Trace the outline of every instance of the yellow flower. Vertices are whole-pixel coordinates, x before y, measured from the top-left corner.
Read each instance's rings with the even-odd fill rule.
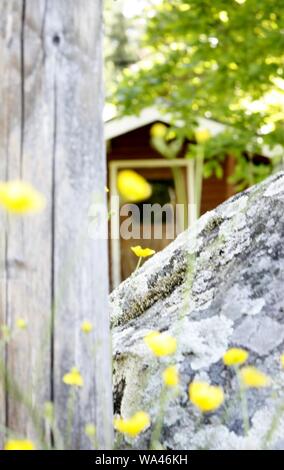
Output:
[[[283,368],[284,368],[284,354],[282,354],[280,358],[280,361]]]
[[[33,442],[29,440],[16,440],[12,439],[7,441],[4,446],[4,450],[35,450],[35,448]]]
[[[131,249],[137,257],[139,257],[143,258],[151,256],[155,254],[155,250],[153,250],[149,248],[145,248],[143,249],[139,244],[138,246],[132,247],[131,248]]]
[[[0,183],[0,203],[8,212],[18,214],[22,214],[36,212],[40,211],[44,208],[45,204],[45,199],[43,195],[36,190],[29,184],[25,182],[21,181],[13,180],[15,181],[4,182]]]
[[[149,333],[145,336],[144,341],[154,354],[159,357],[170,355],[175,353],[177,348],[177,342],[175,338],[169,335],[164,333],[159,333],[158,331],[154,331]]]
[[[169,366],[164,370],[162,375],[163,377],[164,384],[168,387],[176,387],[179,383],[179,376],[178,371],[176,366]]]
[[[105,192],[108,193],[109,191],[109,189],[106,185],[105,187]]]
[[[118,417],[114,419],[114,425],[115,429],[122,433],[134,438],[143,431],[150,425],[150,418],[148,414],[142,411],[139,411],[130,418],[129,419],[125,419]]]
[[[23,330],[27,328],[27,322],[26,320],[22,318],[18,318],[16,321],[16,325],[18,329],[22,329]]]
[[[152,137],[161,138],[165,137],[166,133],[167,135],[168,127],[163,124],[159,123],[152,125],[150,132]]]
[[[224,400],[224,393],[222,387],[217,386],[213,386],[205,382],[196,382],[191,383],[189,387],[189,397],[192,403],[201,411],[205,413],[207,412],[211,412],[215,410],[221,406]]]
[[[88,321],[84,321],[81,325],[81,330],[82,332],[87,334],[91,332],[93,328],[93,327],[92,323]]]
[[[118,191],[125,201],[132,202],[134,203],[143,201],[147,199],[151,196],[152,192],[152,187],[144,177],[132,170],[123,170],[118,173],[117,183]]]
[[[87,424],[86,423],[85,430],[85,434],[89,437],[94,437],[96,434],[96,427],[91,423]]]
[[[203,144],[209,140],[211,136],[211,134],[209,130],[207,129],[197,129],[195,132],[195,138],[198,144]]]
[[[73,386],[82,387],[83,385],[83,379],[79,371],[76,367],[73,367],[69,373],[65,374],[63,378],[63,382],[68,385]]]
[[[261,388],[269,386],[271,382],[270,378],[262,372],[260,371],[256,368],[251,366],[247,366],[247,367],[242,368],[240,372],[241,375],[241,379],[244,385],[249,388]]]
[[[247,351],[241,348],[231,348],[224,354],[223,359],[224,364],[228,366],[234,366],[243,364],[247,359],[249,355]]]

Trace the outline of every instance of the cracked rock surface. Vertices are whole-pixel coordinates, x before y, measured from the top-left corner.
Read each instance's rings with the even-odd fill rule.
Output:
[[[115,412],[127,417],[141,409],[149,412],[153,424],[159,411],[159,402],[162,385],[161,373],[167,364],[174,363],[178,365],[181,381],[179,395],[172,398],[167,408],[161,440],[163,447],[169,449],[263,449],[265,440],[269,448],[284,449],[284,372],[280,366],[279,357],[284,350],[284,172],[272,176],[259,185],[233,197],[214,210],[203,215],[192,228],[183,233],[164,250],[145,263],[139,270],[119,286],[110,296],[113,339]],[[233,370],[223,365],[222,357],[225,351],[234,345],[247,349],[250,355],[248,363],[257,367],[273,378],[272,388],[251,389],[247,392],[250,426],[249,433],[245,436],[236,376]],[[224,405],[216,412],[200,418],[200,413],[188,401],[188,385],[194,378],[221,385],[224,389],[226,398]],[[178,350],[174,357],[162,360],[156,359],[143,342],[143,337],[151,330],[165,331],[178,338]],[[125,442],[126,446],[142,449],[148,448],[151,428],[133,441]]]

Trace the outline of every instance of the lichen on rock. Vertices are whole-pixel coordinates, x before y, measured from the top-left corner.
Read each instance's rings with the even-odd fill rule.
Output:
[[[284,405],[284,398],[278,403],[277,398],[271,399],[271,389],[251,390],[247,392],[249,409],[250,431],[246,437],[244,433],[236,376],[232,370],[224,366],[222,356],[229,347],[238,346],[247,349],[250,355],[249,362],[274,378],[274,386],[284,387],[284,372],[280,369],[279,357],[284,348],[284,172],[272,176],[259,185],[233,197],[217,208],[201,217],[194,226],[182,234],[164,250],[145,263],[141,268],[114,291],[110,297],[113,333],[114,379],[114,394],[117,413],[128,416],[140,409],[150,412],[153,423],[159,412],[159,401],[162,385],[161,373],[166,364],[174,362],[178,365],[181,379],[180,394],[172,399],[165,416],[162,438],[162,444],[169,449],[239,449],[262,448],[265,435],[269,430],[274,417]],[[226,398],[225,403],[217,412],[206,415],[200,421],[200,413],[188,402],[188,384],[195,378],[223,386]],[[178,349],[174,359],[157,360],[144,344],[143,338],[151,330],[165,331],[178,338]],[[284,448],[284,419],[280,416],[277,427],[269,442],[269,448]],[[133,448],[148,448],[151,429],[130,444]]]

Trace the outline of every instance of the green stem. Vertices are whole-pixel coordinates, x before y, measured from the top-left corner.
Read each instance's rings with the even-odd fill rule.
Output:
[[[142,261],[142,257],[139,257],[139,259],[136,267],[134,271],[135,273],[139,268],[140,266]]]
[[[181,168],[172,168],[172,171],[175,189],[177,204],[179,204],[183,206],[183,214],[182,214],[184,221],[184,227],[181,228],[184,229],[188,227],[188,208],[187,204],[188,202],[187,191],[185,182],[184,177],[184,173]]]
[[[195,181],[195,193],[196,215],[198,219],[200,217],[201,209],[202,192],[203,180],[204,155],[204,150],[203,146],[200,146],[199,149],[196,160]]]
[[[249,424],[248,407],[246,391],[244,386],[243,386],[240,374],[239,367],[237,366],[236,365],[235,369],[238,380],[239,386],[240,395],[242,411],[243,422],[244,432],[245,436],[247,436],[249,431]]]
[[[20,388],[16,382],[9,374],[6,368],[6,365],[3,360],[0,360],[0,382],[2,381],[6,388],[6,390],[9,395],[14,401],[23,405],[27,411],[32,421],[33,425],[38,437],[38,440],[44,450],[48,447],[48,446],[44,438],[44,433],[42,423],[42,417],[35,408],[33,404],[29,398],[24,394],[22,392]]]
[[[167,391],[165,387],[163,387],[160,397],[160,403],[159,412],[152,434],[150,444],[150,450],[155,450],[156,448],[157,443],[160,443],[160,439],[165,415],[167,400]]]
[[[54,444],[51,448],[53,450],[64,450],[64,443],[60,432],[57,426],[55,421],[55,417],[54,416],[51,420],[47,419],[46,420],[46,426],[50,436],[52,436]]]
[[[123,435],[119,433],[117,433],[115,439],[113,450],[121,450],[121,449],[123,442]]]
[[[67,403],[67,414],[66,435],[66,446],[68,450],[71,450],[72,444],[72,433],[74,414],[74,409],[76,394],[76,390],[72,387],[71,386],[69,393],[69,395]]]
[[[284,412],[284,403],[282,403],[276,410],[276,412],[272,420],[271,425],[264,437],[262,443],[262,447],[264,450],[267,449],[272,439],[274,434],[276,431],[283,416]]]

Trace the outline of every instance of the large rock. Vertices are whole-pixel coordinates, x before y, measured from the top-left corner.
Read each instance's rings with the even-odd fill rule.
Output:
[[[269,446],[273,448],[284,448],[284,421],[282,417],[284,401],[284,373],[280,368],[279,357],[284,351],[284,173],[278,173],[259,185],[232,198],[214,210],[203,215],[194,227],[180,235],[170,246],[156,255],[111,294],[113,338],[115,411],[126,417],[141,409],[149,412],[154,423],[159,409],[159,399],[162,385],[161,373],[167,361],[157,360],[145,346],[142,338],[151,330],[165,331],[178,338],[178,351],[173,361],[178,364],[181,377],[181,389],[178,397],[173,397],[167,409],[161,441],[164,447],[170,449],[227,449],[262,448],[265,434],[274,426]],[[223,353],[231,346],[241,346],[250,352],[249,362],[273,377],[273,387],[265,389],[251,389],[247,392],[250,423],[250,432],[244,437],[241,407],[238,395],[238,385],[234,371],[224,366],[222,360]],[[223,386],[226,396],[225,404],[216,412],[200,419],[200,414],[188,401],[188,385],[194,379],[200,379]],[[134,448],[148,448],[151,429],[150,428],[131,444]]]

